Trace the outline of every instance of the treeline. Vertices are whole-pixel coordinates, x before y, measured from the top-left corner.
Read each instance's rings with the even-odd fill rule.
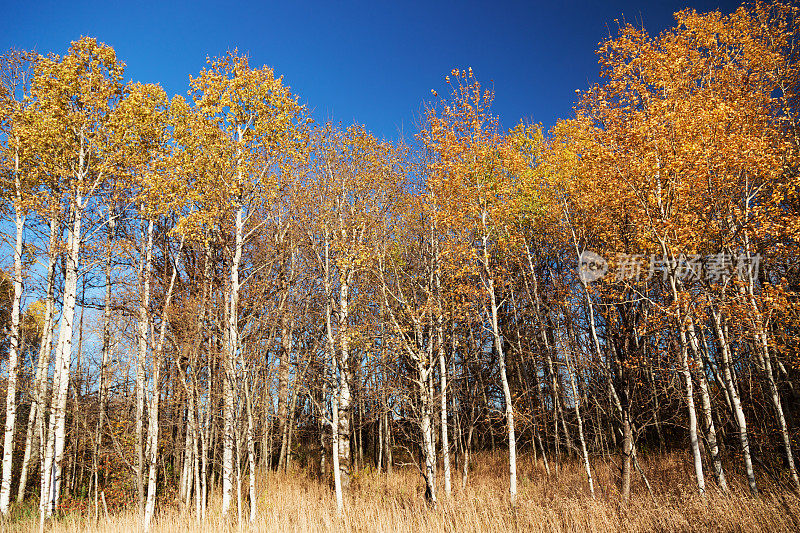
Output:
[[[203,518],[211,491],[221,491],[223,513],[253,519],[259,512],[254,472],[300,464],[331,482],[338,506],[359,470],[417,464],[430,502],[469,482],[470,457],[476,450],[507,449],[510,504],[517,495],[517,453],[531,454],[555,484],[563,461],[577,459],[586,467],[586,494],[594,497],[593,463],[617,456],[620,499],[628,500],[633,475],[647,476],[636,455],[685,449],[693,464],[697,491],[707,491],[706,475],[721,493],[742,482],[756,495],[764,475],[800,491],[795,458],[800,395],[798,316],[800,213],[797,8],[759,2],[726,14],[676,13],[676,26],[655,37],[627,24],[598,49],[603,82],[580,92],[573,117],[547,132],[531,123],[504,130],[491,111],[492,96],[468,70],[451,72],[443,99],[434,92],[417,135],[403,143],[380,140],[360,126],[317,125],[280,77],[235,52],[211,61],[191,82],[188,97],[168,97],[159,86],[124,82],[124,66],[111,47],[87,37],[73,43],[64,57],[12,51],[2,57],[2,196],[10,222],[2,226],[14,264],[2,280],[4,427],[0,512],[8,513],[12,499],[38,498],[41,521],[74,501],[91,509],[137,502],[147,530],[159,498],[175,498]]]

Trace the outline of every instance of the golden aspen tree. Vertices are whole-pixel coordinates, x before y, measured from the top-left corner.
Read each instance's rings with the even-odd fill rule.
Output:
[[[352,391],[355,386],[353,368],[355,363],[351,357],[351,344],[357,333],[351,324],[351,313],[355,306],[352,297],[366,272],[372,270],[376,243],[393,200],[398,197],[402,177],[399,172],[400,154],[390,143],[378,140],[362,126],[356,125],[341,131],[329,124],[314,135],[312,158],[310,162],[313,177],[302,197],[310,199],[304,207],[308,214],[303,218],[311,223],[307,231],[314,256],[321,270],[324,289],[327,348],[336,382],[332,425],[334,445],[333,458],[337,502],[341,501],[341,488],[348,488],[352,470],[351,459]]]
[[[161,395],[160,371],[163,364],[164,337],[168,321],[167,313],[177,270],[173,263],[172,278],[166,293],[160,318],[161,328],[157,339],[150,339],[153,324],[150,300],[155,222],[161,217],[170,215],[179,205],[170,186],[171,161],[168,157],[170,118],[169,100],[160,86],[149,84],[131,84],[126,88],[125,97],[116,109],[113,117],[115,140],[120,147],[118,159],[118,171],[128,185],[129,201],[136,206],[145,228],[141,232],[140,245],[142,250],[139,267],[139,279],[140,299],[137,311],[138,325],[137,345],[136,422],[137,456],[136,469],[139,504],[145,531],[149,528],[155,503],[155,499],[159,438],[159,399]],[[151,365],[150,378],[152,386],[148,386],[145,371],[149,352]],[[108,352],[106,348],[102,354],[101,369],[108,363]],[[146,439],[144,418],[145,410],[148,416]],[[169,265],[169,253],[163,260]],[[101,397],[104,377],[101,373]],[[147,484],[143,481],[147,469]]]
[[[35,185],[35,170],[31,163],[34,147],[30,145],[30,136],[26,134],[27,111],[30,106],[30,84],[33,56],[24,52],[12,51],[0,57],[0,162],[3,180],[0,184],[0,194],[4,204],[7,200],[12,207],[15,231],[13,250],[13,292],[11,309],[8,378],[2,464],[2,478],[0,482],[0,513],[7,515],[11,498],[14,439],[16,428],[17,406],[16,402],[18,369],[21,356],[21,323],[23,287],[23,244],[25,223],[31,204],[31,193]]]
[[[112,48],[91,38],[73,42],[66,56],[42,58],[37,62],[31,90],[43,130],[42,135],[49,146],[51,171],[61,180],[68,207],[66,270],[63,306],[56,353],[56,368],[42,473],[40,516],[42,521],[54,511],[58,504],[61,488],[66,428],[66,407],[81,249],[84,217],[98,188],[108,176],[108,162],[115,148],[108,143],[111,114],[122,96],[124,63],[118,61]]]
[[[210,65],[191,81],[194,104],[200,116],[217,131],[219,137],[212,156],[219,174],[204,176],[205,182],[200,185],[207,206],[214,205],[217,211],[233,218],[233,246],[230,271],[230,299],[227,312],[227,355],[224,361],[225,375],[224,379],[223,490],[222,515],[226,515],[231,504],[234,470],[234,427],[235,397],[239,382],[236,369],[237,355],[240,349],[239,334],[239,297],[242,278],[240,274],[244,243],[254,229],[245,229],[249,222],[252,202],[275,195],[275,184],[283,165],[296,155],[304,140],[304,110],[290,90],[270,68],[257,69],[250,67],[248,58],[232,52],[222,58],[207,61]],[[255,460],[249,443],[248,463],[250,468],[250,520],[254,520],[257,513],[257,498],[255,493],[254,474]],[[198,212],[186,219],[181,228],[188,228],[208,213]],[[248,428],[248,436],[252,441],[252,428]]]
[[[505,405],[505,414],[509,444],[509,494],[513,506],[517,492],[516,451],[513,405],[506,369],[506,362],[499,319],[499,302],[498,291],[504,283],[496,258],[506,237],[506,229],[513,205],[509,200],[513,194],[513,178],[525,169],[525,161],[511,141],[511,137],[500,130],[497,117],[491,115],[492,92],[483,88],[474,78],[471,69],[463,72],[456,69],[452,71],[453,79],[447,79],[451,92],[450,98],[444,102],[441,113],[432,108],[426,114],[427,126],[420,136],[426,148],[436,155],[429,169],[431,188],[454,213],[459,213],[457,222],[467,236],[474,239],[469,250],[470,256],[479,267],[479,276],[482,289],[485,319],[488,323],[497,357]]]
[[[604,43],[598,52],[606,81],[584,95],[575,125],[584,129],[578,172],[582,179],[598,180],[589,187],[582,182],[586,200],[602,207],[602,213],[618,213],[627,227],[607,241],[635,243],[638,253],[652,256],[650,270],[660,275],[670,298],[660,310],[673,321],[678,332],[679,368],[684,381],[691,447],[699,493],[705,490],[693,382],[699,382],[703,418],[717,481],[724,491],[726,483],[719,455],[705,373],[693,370],[702,366],[702,355],[694,325],[709,302],[722,355],[723,373],[737,423],[749,485],[754,494],[756,489],[745,416],[731,377],[729,342],[723,331],[719,307],[712,295],[718,290],[723,301],[737,283],[726,278],[708,279],[714,264],[688,261],[693,257],[738,256],[751,263],[753,230],[758,225],[756,212],[768,205],[768,192],[780,179],[783,141],[776,116],[783,112],[788,94],[779,88],[792,74],[777,67],[787,64],[784,55],[791,31],[786,23],[790,8],[779,4],[760,4],[749,10],[743,7],[727,17],[717,13],[702,15],[688,9],[676,14],[677,27],[654,38],[630,25],[621,28],[619,36]],[[750,296],[753,337],[767,368],[769,349],[761,313]],[[788,434],[781,414],[780,397],[771,395],[783,436]],[[784,438],[791,478],[797,483],[790,442]],[[614,230],[613,221],[593,221],[596,227]]]

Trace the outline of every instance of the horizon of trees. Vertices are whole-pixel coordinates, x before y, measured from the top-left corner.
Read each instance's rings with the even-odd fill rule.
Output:
[[[400,463],[418,465],[430,504],[469,483],[470,459],[476,451],[502,449],[508,455],[508,502],[517,503],[517,454],[531,454],[555,484],[563,461],[579,460],[586,471],[586,494],[595,498],[594,461],[619,460],[618,498],[630,499],[632,475],[645,477],[636,454],[685,450],[692,461],[696,492],[706,494],[711,483],[724,494],[738,475],[757,496],[760,477],[769,476],[799,492],[796,446],[800,423],[800,261],[800,133],[797,7],[759,1],[729,14],[680,11],[675,26],[655,36],[628,24],[598,47],[602,81],[580,92],[573,116],[546,132],[539,125],[521,123],[506,132],[490,109],[494,94],[479,83],[471,69],[451,71],[443,98],[434,91],[415,136],[400,143],[378,139],[361,125],[316,124],[281,77],[234,51],[213,60],[190,82],[188,97],[169,97],[159,85],[124,82],[124,64],[109,45],[84,36],[62,56],[11,50],[0,58],[0,183],[11,268],[0,275],[1,387],[4,395],[0,513],[7,514],[12,502],[37,497],[41,524],[69,502],[85,502],[90,512],[136,504],[147,531],[160,498],[176,498],[203,519],[211,491],[221,491],[222,515],[252,520],[259,512],[254,472],[300,465],[331,483],[338,508],[359,470],[389,472]]]

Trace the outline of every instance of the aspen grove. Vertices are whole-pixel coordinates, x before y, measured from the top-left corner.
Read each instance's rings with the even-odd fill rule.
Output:
[[[576,92],[575,113],[547,131],[534,122],[504,128],[492,109],[493,93],[470,68],[453,70],[428,98],[415,132],[401,141],[381,140],[361,125],[320,124],[280,75],[235,50],[209,61],[181,95],[170,98],[160,86],[126,81],[125,65],[111,46],[83,36],[62,55],[13,50],[0,57],[0,176],[4,269],[0,273],[0,387],[2,436],[0,526],[25,507],[40,530],[75,512],[90,519],[131,511],[139,528],[148,532],[172,508],[197,522],[255,523],[271,509],[263,476],[304,476],[317,481],[338,517],[370,483],[401,470],[415,477],[414,497],[432,514],[466,491],[489,456],[503,466],[492,489],[511,513],[523,513],[530,484],[558,491],[569,478],[571,498],[627,504],[642,495],[658,503],[667,490],[653,465],[670,457],[689,499],[782,497],[797,507],[800,396],[800,10],[787,4],[758,2],[729,14],[680,11],[673,27],[656,36],[625,23],[597,49],[602,79]]]

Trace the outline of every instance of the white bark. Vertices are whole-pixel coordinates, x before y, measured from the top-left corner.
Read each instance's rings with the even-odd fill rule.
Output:
[[[256,464],[255,457],[255,440],[254,431],[255,431],[249,381],[250,377],[248,372],[245,377],[245,383],[244,383],[247,414],[247,431],[246,435],[248,459],[249,479],[249,498],[250,502],[249,517],[249,522],[254,523],[258,512],[256,491],[255,484],[255,468]]]
[[[581,447],[582,456],[586,473],[591,496],[595,498],[594,484],[586,442],[584,435],[583,422],[580,410],[580,397],[575,377],[576,368],[573,365],[570,356],[570,347],[565,344],[564,348],[566,363],[573,397],[574,407],[578,428],[579,439]]]
[[[101,355],[101,363],[99,371],[99,410],[98,421],[96,426],[93,459],[93,468],[95,507],[98,508],[99,475],[98,471],[99,461],[99,453],[102,446],[103,427],[105,422],[107,397],[107,368],[112,357],[111,350],[111,298],[112,294],[111,285],[111,258],[115,219],[111,209],[109,208],[107,224],[108,224],[108,236],[105,263],[105,292],[103,322],[103,333]]]
[[[705,495],[705,483],[699,439],[696,409],[693,392],[693,379],[689,364],[689,340],[687,334],[686,318],[683,311],[683,305],[680,300],[677,286],[676,271],[672,268],[669,273],[669,282],[673,300],[677,307],[677,324],[679,332],[680,352],[680,372],[684,378],[685,390],[685,398],[688,415],[688,425],[690,444],[698,489],[701,495]],[[663,257],[669,257],[666,245],[662,240],[661,245]]]
[[[437,502],[435,472],[435,463],[434,438],[431,418],[433,400],[430,396],[430,390],[427,384],[427,378],[431,371],[430,366],[422,361],[426,360],[420,354],[417,364],[419,378],[417,379],[420,401],[420,424],[423,442],[424,469],[426,485],[426,491],[425,495],[430,504],[435,506]]]
[[[720,488],[724,493],[728,493],[729,491],[721,459],[715,425],[713,418],[711,401],[703,358],[693,321],[689,320],[687,331],[693,356],[699,369],[698,378],[704,422],[706,429],[706,439],[714,467],[715,477]]]
[[[0,482],[0,512],[4,515],[8,513],[11,496],[14,439],[17,409],[16,402],[18,365],[21,346],[21,336],[20,317],[23,288],[22,277],[22,257],[23,233],[26,217],[22,207],[21,186],[18,165],[18,158],[15,158],[15,172],[16,198],[14,204],[15,216],[16,238],[14,248],[14,274],[13,285],[14,291],[12,303],[7,389],[6,412],[2,466],[2,482]]]
[[[145,498],[145,490],[143,478],[145,465],[144,434],[145,394],[145,366],[149,344],[150,321],[149,306],[151,276],[153,259],[152,255],[154,224],[153,220],[149,220],[147,224],[146,235],[143,230],[142,243],[145,247],[139,272],[140,298],[138,313],[137,362],[136,387],[136,417],[135,426],[137,457],[136,470],[136,480],[139,511],[140,515],[144,512]]]
[[[438,242],[436,245],[436,262],[435,279],[437,295],[437,318],[436,325],[440,379],[440,412],[441,434],[441,443],[443,463],[444,491],[446,496],[451,496],[451,470],[449,450],[448,429],[447,394],[447,383],[448,383],[444,344],[443,327],[443,316],[441,290],[441,277],[438,253]],[[433,239],[437,238],[434,234]]]
[[[509,491],[510,501],[512,506],[516,505],[517,486],[516,463],[516,441],[512,400],[506,369],[505,357],[498,320],[498,311],[493,277],[491,273],[488,246],[488,226],[487,213],[483,210],[481,219],[483,228],[482,243],[482,262],[484,279],[483,283],[489,299],[490,311],[489,319],[490,319],[494,343],[497,354],[505,405],[505,413],[507,425],[509,453]]]
[[[391,321],[396,333],[401,340],[401,345],[403,350],[416,367],[416,371],[413,380],[416,386],[419,402],[418,417],[422,440],[421,447],[424,464],[422,474],[426,483],[425,497],[428,502],[435,506],[436,502],[435,462],[434,435],[431,422],[433,405],[432,390],[430,382],[433,365],[431,344],[433,337],[429,335],[427,347],[424,341],[423,328],[420,317],[412,315],[411,319],[413,323],[413,341],[408,337],[406,332],[399,322],[388,300],[389,291],[384,274],[384,269],[382,264],[380,270],[385,310]],[[408,304],[403,298],[393,294],[394,299],[408,309]],[[387,460],[391,466],[391,455],[389,447]],[[389,437],[389,429],[387,425],[387,440]]]
[[[50,516],[58,505],[62,472],[62,464],[65,445],[66,427],[66,409],[72,346],[72,341],[77,292],[79,256],[81,245],[82,201],[81,196],[77,194],[71,203],[72,224],[68,228],[68,250],[66,256],[66,271],[61,322],[59,330],[59,337],[57,346],[50,420],[48,426],[48,439],[43,471],[40,517]],[[81,168],[83,168],[83,151],[81,151]]]
[[[43,455],[42,448],[45,444],[40,430],[46,405],[47,389],[47,376],[52,348],[53,334],[54,296],[57,235],[58,226],[57,219],[54,215],[50,220],[50,233],[47,275],[47,291],[42,336],[37,362],[37,368],[34,382],[33,397],[28,419],[28,426],[26,434],[26,442],[17,497],[17,502],[23,502],[27,484],[29,467],[34,453],[38,455],[40,462]],[[38,438],[39,442],[38,447],[34,441]]]
[[[338,362],[332,324],[331,281],[330,242],[330,236],[326,227],[324,239],[324,251],[323,264],[324,274],[326,331],[328,356],[332,366],[334,379],[338,374]],[[331,448],[332,454],[332,463],[335,493],[338,515],[343,511],[343,501],[341,471],[339,461],[339,410],[340,384],[338,380],[331,403],[332,411],[332,444]]]
[[[693,393],[693,384],[691,372],[688,363],[688,354],[686,344],[685,334],[683,330],[683,325],[680,325],[681,345],[680,352],[681,350],[681,372],[683,376],[685,384],[685,400],[687,405],[688,415],[690,443],[698,488],[701,495],[705,494],[705,482],[702,464],[699,439],[697,429],[697,418]]]
[[[338,391],[336,395],[332,400],[332,462],[335,494],[337,509],[337,514],[341,514],[343,510],[343,499],[341,473],[339,462],[339,455],[338,450],[339,442],[338,435],[339,419],[338,396]]]
[[[148,410],[149,418],[148,422],[149,455],[148,459],[149,463],[147,494],[143,526],[145,531],[149,531],[150,524],[153,516],[155,504],[158,459],[159,429],[159,408],[161,392],[160,377],[166,333],[168,322],[168,312],[177,275],[177,265],[173,263],[173,269],[169,285],[166,294],[161,316],[160,332],[153,355],[152,370],[152,389],[150,405]],[[182,241],[178,253],[179,254],[183,243]]]
[[[224,384],[224,425],[223,452],[223,498],[221,512],[223,516],[227,516],[232,498],[234,467],[233,463],[234,445],[235,416],[234,411],[234,386],[236,378],[233,371],[233,366],[236,360],[239,339],[238,330],[238,303],[240,283],[239,276],[239,268],[242,256],[244,215],[242,206],[237,206],[235,218],[235,246],[230,275],[230,300],[228,314],[228,353],[226,354]]]
[[[737,421],[739,438],[743,453],[743,459],[751,495],[757,495],[758,491],[753,467],[748,435],[746,419],[736,387],[733,381],[731,365],[729,344],[722,326],[722,317],[720,311],[710,302],[713,328],[718,341],[722,361],[723,379],[733,406],[734,415]]]
[[[775,379],[772,367],[768,335],[761,312],[758,306],[754,292],[755,279],[753,270],[748,267],[748,287],[747,294],[752,312],[751,321],[753,327],[760,368],[768,384],[769,394],[780,429],[784,451],[789,471],[795,490],[800,492],[800,481],[794,461],[794,456],[787,422],[785,417],[781,399]],[[748,259],[750,255],[748,250]]]
[[[351,402],[349,356],[348,305],[349,286],[346,274],[341,274],[340,279],[339,314],[339,351],[338,356],[339,376],[338,399],[338,448],[341,483],[343,487],[349,487],[351,468],[350,416],[350,406]]]
[[[448,430],[447,395],[447,369],[445,359],[444,350],[441,344],[441,328],[438,333],[440,340],[439,357],[441,404],[440,408],[441,436],[441,443],[443,462],[444,490],[446,496],[451,496],[451,470],[449,449]]]
[[[794,461],[793,451],[787,422],[784,413],[781,399],[774,376],[772,367],[767,338],[767,333],[762,331],[760,335],[760,346],[763,356],[763,362],[762,369],[767,381],[770,393],[770,397],[778,420],[788,468],[795,490],[800,492],[800,481]]]

